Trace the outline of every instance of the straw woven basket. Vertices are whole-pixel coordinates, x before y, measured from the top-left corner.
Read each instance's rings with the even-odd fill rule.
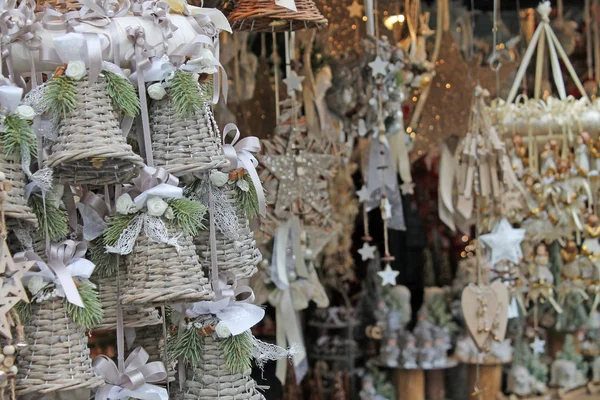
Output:
[[[180,397],[184,400],[211,400],[215,399],[226,400],[265,400],[264,396],[256,390],[256,383],[251,377],[251,368],[240,374],[232,374],[228,369],[224,358],[219,347],[219,342],[210,336],[205,338],[202,353],[202,358],[200,362],[200,366],[194,370],[190,377],[185,381],[183,395]]]
[[[25,328],[25,334],[28,345],[21,352],[18,360],[17,391],[19,396],[34,392],[45,393],[83,388],[94,388],[104,383],[103,379],[94,374],[88,346],[88,338],[84,329],[70,319],[66,313],[62,299],[55,299],[32,305],[32,315],[31,320]]]
[[[216,233],[217,251],[217,259],[219,271],[230,271],[234,273],[238,279],[243,279],[252,277],[257,271],[257,265],[262,259],[262,255],[256,245],[253,231],[250,229],[249,222],[243,211],[238,209],[237,214],[239,226],[238,232],[239,236],[237,240],[233,240],[227,237],[217,229]],[[193,240],[196,245],[196,250],[200,259],[209,265],[211,256],[210,245],[210,235],[208,231],[200,231],[199,235]],[[234,184],[227,183],[223,190],[227,197],[229,203],[236,207],[236,190]]]
[[[152,362],[159,361],[164,363],[164,338],[162,324],[160,325],[148,326],[140,328],[136,328],[136,336],[132,345],[126,353],[126,357],[136,348],[142,346],[149,356],[148,362]],[[168,362],[167,369],[169,382],[175,381],[176,370],[175,372],[176,361]]]
[[[275,4],[275,0],[240,0],[228,17],[234,30],[265,32],[290,31],[323,27],[327,25],[328,21],[320,12],[312,0],[295,0],[297,11],[295,12]]]
[[[214,296],[207,279],[203,273],[202,267],[195,252],[195,247],[190,236],[183,234],[178,239],[180,249],[179,254],[175,247],[162,243],[153,242],[143,233],[138,236],[132,253],[127,256],[127,278],[124,283],[122,300],[123,304],[131,303],[136,304],[141,304],[173,302],[189,302],[205,300],[211,300]],[[173,235],[176,231],[169,228],[169,234]]]
[[[82,4],[75,0],[44,0],[36,2],[36,12],[40,12],[44,10],[49,7],[61,13],[66,13],[70,11],[75,11],[81,9]]]
[[[116,329],[117,323],[117,300],[118,296],[117,287],[117,276],[97,278],[96,279],[100,301],[102,305],[103,313],[103,319],[102,323],[94,328],[94,330],[112,330]],[[162,320],[157,310],[153,307],[127,306],[122,307],[124,327],[133,328],[161,324]],[[120,284],[123,285],[126,279],[125,268],[121,268],[119,274]]]
[[[0,172],[4,173],[6,179],[5,183],[11,184],[11,189],[5,192],[2,207],[7,218],[13,218],[37,227],[38,223],[36,216],[32,212],[31,208],[29,207],[25,198],[25,189],[26,181],[25,174],[22,170],[20,161],[16,155],[7,155],[0,150]]]
[[[176,115],[171,98],[167,96],[164,100],[153,102],[150,109],[150,124],[152,132],[153,153],[156,166],[162,167],[172,174],[178,176],[227,166],[229,162],[224,156],[218,128],[212,120],[210,112],[204,111],[197,113],[194,118],[182,118]]]
[[[107,92],[107,85],[104,80],[100,79],[92,84],[85,80],[76,82],[77,92],[77,108],[62,120],[59,127],[58,137],[52,148],[52,152],[47,161],[48,166],[54,169],[60,182],[65,182],[73,184],[83,184],[102,185],[128,182],[138,174],[139,167],[143,165],[141,157],[132,151],[131,146],[127,144],[120,128],[118,115],[114,110]]]

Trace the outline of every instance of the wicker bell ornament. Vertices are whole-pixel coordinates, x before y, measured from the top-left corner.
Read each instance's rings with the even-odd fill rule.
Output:
[[[263,32],[294,31],[304,29],[319,28],[327,25],[328,21],[321,13],[316,6],[313,0],[295,0],[295,3],[297,11],[293,11],[285,7],[277,5],[275,0],[240,0],[236,5],[234,10],[229,15],[229,19],[233,30]]]
[[[47,166],[53,168],[60,182],[75,184],[103,185],[108,184],[125,183],[137,176],[139,169],[143,164],[142,158],[133,152],[131,146],[127,144],[120,125],[120,119],[111,102],[109,95],[106,80],[100,79],[92,83],[86,79],[75,82],[77,91],[76,100],[78,105],[62,119],[59,126],[58,137],[52,147],[52,152],[47,161]]]

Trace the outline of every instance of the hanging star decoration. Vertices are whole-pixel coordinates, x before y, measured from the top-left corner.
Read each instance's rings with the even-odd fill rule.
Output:
[[[376,247],[374,246],[368,245],[368,243],[364,242],[362,247],[358,250],[358,252],[361,256],[362,261],[365,261],[370,259],[374,259]]]
[[[329,190],[329,181],[334,177],[337,166],[337,147],[324,135],[317,136],[307,132],[304,120],[295,101],[288,99],[282,103],[281,118],[275,133],[271,139],[262,141],[263,153],[256,156],[259,161],[260,178],[267,194],[267,218],[263,219],[261,225],[262,240],[268,241],[279,224],[293,215],[297,215],[306,229],[312,232],[309,245],[316,257],[318,251],[332,238],[339,228],[337,223],[331,217],[333,213]]]
[[[376,78],[379,75],[385,76],[387,71],[387,68],[389,64],[389,62],[385,61],[379,56],[377,56],[374,61],[368,63],[369,66],[372,70],[372,76]]]
[[[415,184],[412,182],[405,182],[401,184],[400,188],[403,195],[409,195],[414,194],[414,190]]]
[[[525,237],[525,229],[513,229],[511,225],[504,217],[495,227],[491,234],[480,235],[480,240],[485,247],[489,249],[490,257],[490,263],[494,265],[503,260],[518,264],[523,256],[521,244]]]
[[[305,78],[302,76],[298,76],[296,72],[292,70],[290,73],[283,81],[286,84],[288,92],[294,91],[297,92],[301,92],[302,90],[302,82]]]
[[[391,286],[395,286],[397,277],[399,274],[399,272],[392,269],[390,265],[391,264],[386,264],[385,270],[381,271],[377,272],[377,273],[382,280],[382,286],[390,285]]]
[[[364,10],[364,6],[358,3],[358,0],[354,0],[352,4],[351,5],[346,7],[349,12],[350,19],[351,18],[355,17],[358,18],[362,18]]]
[[[544,353],[545,349],[545,345],[546,341],[540,339],[540,338],[536,336],[533,342],[529,345],[531,348],[534,354],[539,355]]]
[[[359,191],[358,189],[356,193],[358,197],[360,203],[367,201],[370,198],[369,193],[369,192],[364,184]]]
[[[32,268],[36,261],[28,261],[18,262],[14,261],[7,244],[3,239],[0,257],[0,273],[4,276],[0,278],[0,334],[8,338],[12,338],[11,328],[12,320],[8,315],[11,309],[21,300],[25,302],[29,302],[28,298],[21,280],[25,272]]]

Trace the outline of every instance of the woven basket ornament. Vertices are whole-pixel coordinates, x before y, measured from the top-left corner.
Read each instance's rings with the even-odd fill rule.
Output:
[[[211,400],[215,399],[228,400],[263,400],[266,398],[262,394],[258,392],[256,383],[251,377],[251,368],[241,373],[233,374],[229,371],[224,357],[221,351],[218,339],[209,336],[204,338],[204,342],[202,350],[202,357],[199,366],[193,370],[184,385],[184,389],[181,399],[186,400]]]
[[[256,245],[254,234],[244,213],[236,204],[236,192],[235,183],[228,183],[222,188],[228,203],[235,208],[239,227],[236,233],[237,237],[234,239],[217,230],[216,234],[217,250],[217,259],[218,267],[220,272],[233,272],[239,280],[252,277],[257,271],[257,265],[262,259],[262,255]],[[201,231],[194,241],[200,260],[205,261],[207,266],[210,264],[211,251],[210,250],[210,235],[208,231]]]
[[[166,169],[171,174],[178,176],[227,166],[228,162],[223,153],[219,132],[208,103],[191,117],[185,118],[177,115],[171,97],[167,96],[162,100],[154,101],[150,108],[150,124],[152,135],[152,145],[155,164]],[[199,87],[199,91],[204,90]]]
[[[37,228],[38,222],[36,216],[34,215],[25,198],[25,191],[26,179],[25,174],[22,169],[20,161],[16,155],[8,155],[0,150],[0,172],[5,175],[5,180],[3,183],[10,185],[10,189],[3,191],[4,195],[2,206],[4,213],[7,218],[13,218],[33,226]]]
[[[17,391],[19,396],[35,392],[46,393],[86,388],[95,388],[103,383],[103,379],[94,374],[88,346],[88,337],[84,329],[70,319],[63,305],[63,299],[54,299],[32,304],[32,315],[31,320],[25,328],[25,334],[28,345],[21,352],[18,360]]]
[[[94,330],[114,330],[117,326],[117,300],[118,296],[117,285],[117,276],[96,278],[98,292],[103,311],[103,318],[102,323],[94,328]],[[141,327],[161,324],[162,320],[157,309],[151,307],[129,306],[122,307],[124,327],[129,328]],[[126,274],[123,267],[119,273],[120,283],[122,286],[126,279]]]
[[[178,239],[179,253],[174,246],[153,241],[142,232],[136,239],[132,253],[127,256],[127,278],[123,286],[123,303],[143,304],[173,302],[191,302],[205,300],[211,300],[214,296],[195,251],[195,247],[190,236],[182,233]],[[181,233],[171,226],[168,230],[170,235]]]
[[[149,356],[149,362],[159,361],[165,363],[164,358],[164,342],[165,344],[162,325],[155,325],[153,326],[148,326],[135,329],[135,338],[129,350],[126,351],[126,358],[130,355],[131,351],[137,347],[143,347]],[[174,381],[176,373],[175,368],[177,362],[169,360],[166,364],[169,383],[170,382]]]
[[[293,11],[285,7],[277,5],[275,0],[240,0],[236,5],[234,10],[229,15],[229,19],[233,30],[264,32],[293,31],[303,29],[319,28],[327,25],[328,21],[321,13],[316,6],[313,0],[295,0],[295,3],[297,11]]]
[[[54,169],[60,182],[65,182],[73,184],[82,184],[101,185],[127,182],[138,174],[138,170],[143,164],[141,157],[133,152],[131,146],[127,144],[119,123],[120,119],[114,109],[108,94],[106,80],[100,79],[92,83],[86,79],[74,82],[77,89],[77,107],[60,121],[58,136],[52,147],[52,152],[47,161],[47,166]]]

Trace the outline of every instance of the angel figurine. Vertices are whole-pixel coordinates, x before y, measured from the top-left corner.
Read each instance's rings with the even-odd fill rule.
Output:
[[[586,132],[581,132],[578,136],[576,140],[575,155],[575,166],[576,164],[578,174],[582,176],[587,176],[590,170],[589,151],[590,135]]]
[[[549,256],[547,247],[545,243],[540,243],[536,248],[536,253],[534,259],[534,271],[532,275],[532,280],[535,281],[544,283],[553,284],[554,282],[554,276],[550,270],[549,265]]]
[[[594,170],[600,172],[600,137],[597,138],[595,142],[591,143],[590,150],[592,154],[592,156],[594,160]]]
[[[549,140],[544,146],[544,150],[540,156],[542,160],[541,173],[543,177],[549,178],[555,175],[557,171],[556,159],[558,158],[558,146],[556,140]]]

